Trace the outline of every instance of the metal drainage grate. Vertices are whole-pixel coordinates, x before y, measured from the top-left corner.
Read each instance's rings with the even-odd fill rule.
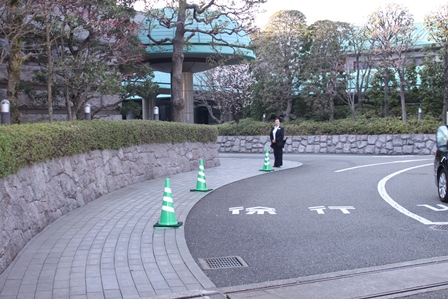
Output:
[[[207,270],[208,269],[217,269],[243,267],[248,267],[248,265],[241,257],[237,256],[231,256],[229,257],[208,258],[202,259],[198,259],[203,269]]]
[[[448,231],[448,225],[432,225],[431,228],[435,230],[444,231]]]

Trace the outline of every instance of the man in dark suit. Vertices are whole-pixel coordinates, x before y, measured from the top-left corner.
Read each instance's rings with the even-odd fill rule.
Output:
[[[274,161],[274,167],[281,167],[282,165],[283,150],[284,144],[284,128],[280,126],[280,122],[279,118],[276,118],[275,121],[274,126],[271,130],[270,135],[271,144],[271,148],[273,148],[275,160]]]

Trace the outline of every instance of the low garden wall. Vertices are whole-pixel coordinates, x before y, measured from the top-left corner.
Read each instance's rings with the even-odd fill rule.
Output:
[[[287,136],[288,138],[284,150],[285,153],[315,153],[338,154],[368,154],[391,155],[426,155],[435,153],[436,149],[436,138],[435,134],[386,134],[382,135],[333,135],[311,136]],[[219,136],[217,141],[219,152],[234,153],[260,153],[270,146],[270,141],[268,136]]]
[[[216,143],[190,143],[186,142],[175,144],[153,144],[136,146],[114,150],[93,151],[88,153],[53,160],[22,169],[17,174],[8,176],[0,181],[0,274],[10,264],[13,259],[32,237],[58,218],[68,212],[112,191],[143,181],[189,171],[197,169],[199,159],[203,159],[205,167],[214,167],[219,165],[218,149]]]

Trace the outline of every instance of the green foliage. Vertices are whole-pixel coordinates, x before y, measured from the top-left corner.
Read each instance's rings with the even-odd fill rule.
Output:
[[[394,71],[389,69],[388,72],[387,77],[389,89],[388,92],[388,96],[385,100],[385,86],[386,77],[383,71],[379,72],[376,72],[371,80],[371,87],[366,94],[366,97],[379,108],[380,108],[382,111],[386,101],[391,106],[397,105],[397,100],[399,97],[398,87],[399,87],[397,80],[396,75]]]
[[[130,100],[131,101],[127,101],[123,102],[120,112],[122,113],[122,116],[126,117],[128,113],[132,113],[136,116],[138,116],[140,115],[142,111],[142,105],[134,101]]]
[[[435,134],[437,127],[441,125],[439,120],[431,118],[421,120],[411,119],[405,122],[397,118],[380,118],[370,119],[360,118],[356,120],[348,119],[321,122],[311,121],[296,120],[283,125],[287,136],[320,135],[341,135],[345,134],[362,135],[402,134]],[[273,122],[265,123],[248,119],[244,119],[237,123],[229,123],[217,125],[218,131],[220,136],[253,136],[268,135],[273,124]]]
[[[137,120],[133,121],[98,121],[61,122],[0,126],[0,178],[16,172],[21,168],[52,159],[79,154],[95,150],[110,150],[144,144],[167,143],[198,142],[206,143],[216,142],[218,134],[217,128],[211,126],[183,124],[179,123]]]
[[[406,102],[409,103],[420,103],[419,82],[418,74],[418,70],[417,66],[414,62],[406,67],[405,72],[405,78],[408,83],[406,87]]]
[[[422,100],[423,104],[424,114],[430,114],[436,117],[440,117],[443,112],[444,86],[444,68],[443,63],[435,60],[431,56],[427,56],[422,63],[423,67],[420,69],[419,74],[421,79],[420,90],[420,96]]]
[[[137,62],[134,61],[127,64],[121,65],[119,68],[120,73],[126,74],[125,78],[122,85],[121,96],[123,100],[130,97],[140,97],[144,99],[148,99],[152,96],[158,92],[158,86],[154,81],[154,74],[152,69],[149,64]]]
[[[272,123],[255,121],[255,120],[248,118],[239,121],[238,123],[234,122],[230,122],[222,124],[216,126],[218,130],[220,136],[251,136],[264,135],[269,134],[269,131],[272,126]]]

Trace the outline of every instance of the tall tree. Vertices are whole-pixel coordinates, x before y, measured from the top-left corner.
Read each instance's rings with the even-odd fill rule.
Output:
[[[345,101],[349,106],[352,113],[352,118],[356,118],[355,100],[358,99],[358,106],[359,110],[363,110],[364,92],[368,85],[372,68],[372,50],[374,46],[374,43],[366,33],[364,26],[358,26],[350,25],[348,31],[348,41],[347,39],[350,54],[346,62],[347,83],[348,83],[347,93],[345,97]]]
[[[446,117],[446,112],[444,112],[446,86],[444,76],[446,68],[443,62],[436,58],[438,57],[433,55],[428,55],[424,60],[418,73],[421,81],[419,91],[423,105],[424,113],[427,113],[436,117],[441,117],[444,121]]]
[[[221,0],[204,0],[198,1],[176,0],[147,0],[146,3],[148,19],[165,28],[174,29],[174,37],[161,38],[152,34],[148,29],[148,38],[155,44],[171,43],[173,47],[171,79],[171,92],[173,107],[173,117],[174,121],[183,122],[185,121],[183,113],[185,106],[185,100],[182,95],[182,69],[184,58],[184,48],[194,36],[200,33],[211,37],[211,47],[217,44],[230,46],[235,49],[235,55],[243,45],[229,42],[227,37],[231,35],[244,35],[249,33],[255,29],[254,22],[260,4],[264,3],[268,0],[233,1]],[[162,3],[167,7],[172,9],[155,9]],[[153,25],[149,24],[149,30]],[[191,24],[200,24],[201,26],[193,25]],[[215,49],[219,54],[219,48]]]
[[[60,0],[54,0],[52,1],[42,1],[41,6],[42,16],[36,17],[34,29],[36,29],[34,36],[42,35],[40,40],[35,38],[30,39],[34,43],[38,42],[43,44],[44,48],[40,51],[44,54],[40,55],[45,57],[46,62],[45,66],[47,70],[47,76],[46,81],[47,93],[46,102],[48,111],[49,121],[53,122],[53,94],[54,60],[52,48],[55,36],[53,31],[57,28],[57,23],[53,20],[60,17],[56,15],[57,11],[57,6],[60,5]]]
[[[36,17],[42,15],[42,11],[40,5],[40,1],[30,0],[2,0],[0,3],[0,35],[6,39],[6,42],[0,45],[0,65],[6,60],[7,64],[8,82],[7,89],[7,97],[10,102],[11,116],[12,123],[20,123],[19,102],[19,88],[21,69],[24,62],[34,55],[34,51],[35,45],[28,43],[24,43],[25,38],[36,30],[32,25]]]
[[[211,117],[218,123],[222,123],[226,121],[233,120],[238,121],[242,113],[243,109],[249,107],[252,102],[252,90],[251,90],[253,79],[248,64],[240,64],[215,68],[195,75],[196,81],[200,90],[196,92],[195,101],[200,105],[206,107]]]
[[[334,120],[334,106],[335,100],[341,99],[346,91],[347,85],[347,80],[345,70],[346,61],[349,49],[347,41],[350,28],[350,24],[341,22],[335,22],[327,20],[317,21],[308,28],[310,32],[311,46],[307,60],[307,79],[304,85],[304,91],[309,105],[315,108],[319,111],[321,119]]]
[[[435,11],[431,13],[426,16],[424,24],[426,28],[429,32],[431,38],[440,48],[439,54],[440,58],[443,62],[443,78],[444,82],[443,103],[443,117],[444,123],[448,122],[447,116],[448,106],[448,29],[447,25],[448,21],[448,4],[446,4],[441,6]]]
[[[388,116],[390,115],[385,115],[385,111],[389,111],[390,107],[394,107],[398,104],[396,100],[399,96],[399,86],[394,70],[388,68],[375,72],[369,81],[369,88],[367,92],[367,97],[369,98],[369,102],[373,103],[378,108],[378,115],[383,116]],[[387,87],[384,86],[384,82],[387,82]]]
[[[379,68],[383,69],[385,81],[385,100],[388,96],[388,82],[389,78],[387,69],[392,68],[397,74],[399,78],[400,99],[402,112],[402,120],[407,121],[406,104],[406,100],[405,93],[407,84],[405,76],[406,68],[408,64],[413,63],[409,59],[410,50],[414,47],[418,37],[414,34],[415,30],[413,15],[404,6],[396,4],[388,4],[383,8],[379,8],[370,15],[367,25],[367,29],[376,46],[374,53],[378,58],[377,64]],[[389,113],[386,110],[386,115]]]
[[[275,111],[272,112],[278,116],[282,115],[285,122],[290,120],[294,104],[294,100],[298,97],[299,90],[303,81],[303,77],[304,53],[303,49],[306,38],[307,29],[305,16],[302,12],[294,10],[282,10],[275,13],[271,16],[265,29],[254,41],[257,58],[253,65],[254,72],[259,83],[257,100],[265,102]]]

